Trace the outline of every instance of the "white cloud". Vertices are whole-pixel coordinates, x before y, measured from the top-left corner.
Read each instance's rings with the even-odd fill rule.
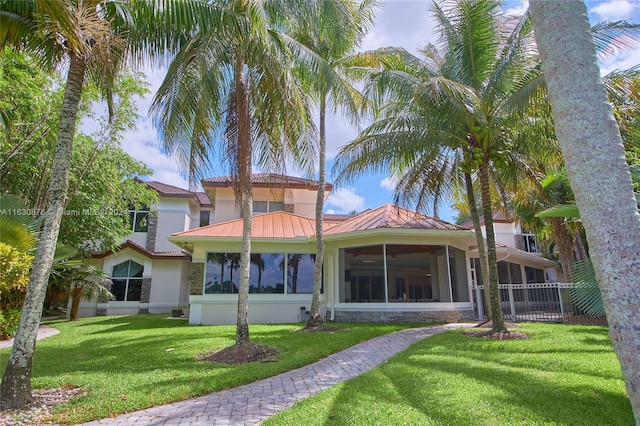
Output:
[[[597,14],[602,20],[613,21],[624,20],[628,20],[631,15],[635,10],[640,8],[640,4],[638,1],[620,0],[610,0],[608,1],[604,1],[589,9],[589,12]]]
[[[511,3],[513,2],[505,2],[506,9],[505,10],[505,15],[515,16],[519,16],[524,14],[527,10],[529,6],[528,0],[519,0],[519,2]]]
[[[359,212],[366,209],[365,199],[361,196],[357,194],[354,188],[347,187],[343,187],[332,191],[327,200],[326,204],[336,208],[330,210],[341,214],[347,214],[354,210]]]
[[[601,75],[605,76],[611,72],[617,70],[625,70],[638,65],[640,56],[640,46],[633,49],[627,49],[619,52],[611,58],[602,62],[600,66],[601,70]]]
[[[398,182],[398,178],[395,176],[388,176],[380,181],[380,187],[385,189],[389,191],[394,191],[396,187]]]
[[[362,50],[369,50],[377,48],[391,46],[402,47],[413,53],[419,48],[423,48],[427,41],[434,42],[438,39],[433,34],[434,23],[431,13],[431,1],[421,0],[395,0],[384,3],[379,11],[375,25],[371,32],[363,39]]]
[[[329,209],[324,213],[327,214],[336,214],[336,211],[333,209]]]

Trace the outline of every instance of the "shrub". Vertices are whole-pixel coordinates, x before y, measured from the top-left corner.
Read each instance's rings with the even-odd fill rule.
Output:
[[[19,322],[21,308],[23,304],[29,282],[30,269],[33,261],[33,256],[20,251],[9,245],[0,242],[0,340],[6,339],[14,336]]]

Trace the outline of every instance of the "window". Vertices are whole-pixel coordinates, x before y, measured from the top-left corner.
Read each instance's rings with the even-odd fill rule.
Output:
[[[284,211],[284,202],[272,201],[253,201],[253,213],[263,213],[279,211]]]
[[[240,253],[208,253],[207,258],[205,285],[204,294],[238,294],[239,285]],[[284,282],[285,254],[280,254],[251,253],[249,293],[284,293]]]
[[[112,287],[111,291],[114,295],[116,301],[140,301],[141,293],[143,266],[133,261],[130,260],[114,266],[112,276]]]
[[[289,294],[311,294],[313,289],[314,254],[284,254],[262,253],[251,253],[249,293],[285,294],[285,284]],[[240,253],[208,253],[207,258],[204,292],[206,294],[238,294],[239,285]]]
[[[528,284],[533,283],[544,283],[545,281],[545,276],[544,271],[540,269],[527,266],[525,266],[525,271],[527,282]]]
[[[250,264],[250,284],[249,293],[275,293],[284,294],[284,274],[285,254],[252,253]]]
[[[199,225],[200,227],[207,226],[210,224],[210,211],[204,210],[202,211],[200,211],[200,218]]]
[[[149,212],[147,207],[143,206],[140,210],[136,210],[135,206],[129,205],[129,219],[130,229],[135,232],[148,232],[148,220]]]
[[[207,259],[205,285],[205,294],[218,294],[222,293],[237,294],[238,292],[240,257],[240,253],[209,253]]]
[[[305,294],[311,294],[313,291],[313,287],[315,260],[315,254],[287,254],[287,263],[288,277],[287,281],[288,293]]]

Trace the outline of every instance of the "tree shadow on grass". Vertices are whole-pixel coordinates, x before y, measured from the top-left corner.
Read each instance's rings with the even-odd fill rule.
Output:
[[[606,386],[613,383],[619,389],[620,374],[599,374],[599,366],[593,365],[591,370],[576,372],[550,369],[540,366],[525,365],[524,361],[502,365],[496,360],[487,360],[478,351],[483,345],[472,344],[464,339],[457,342],[442,335],[432,339],[434,346],[428,345],[429,339],[419,343],[375,370],[345,384],[334,399],[330,410],[331,416],[322,420],[323,424],[348,424],[366,419],[372,424],[395,424],[383,418],[388,415],[399,417],[408,424],[470,425],[495,424],[633,425],[634,421],[630,404],[623,388],[617,393]],[[502,348],[503,358],[518,357],[522,350],[513,353]],[[553,357],[570,357],[570,353],[559,350]],[[442,350],[444,341],[450,354]],[[586,355],[593,350],[585,350]]]

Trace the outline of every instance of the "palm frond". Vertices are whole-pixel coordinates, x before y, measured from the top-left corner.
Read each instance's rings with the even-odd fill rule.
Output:
[[[605,315],[604,305],[602,299],[601,291],[597,282],[591,259],[585,259],[576,261],[573,266],[573,274],[575,285],[570,291],[571,298],[576,307],[586,314],[594,316],[600,316]]]

